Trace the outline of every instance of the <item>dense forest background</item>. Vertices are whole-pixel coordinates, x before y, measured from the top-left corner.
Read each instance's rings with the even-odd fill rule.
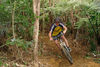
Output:
[[[34,40],[33,36],[35,35],[34,32],[34,24],[36,20],[36,18],[39,18],[39,45],[39,55],[41,55],[42,54],[40,50],[42,50],[42,46],[43,46],[41,42],[41,37],[48,37],[48,34],[50,27],[54,21],[54,18],[59,17],[60,17],[63,23],[67,26],[68,30],[65,36],[70,38],[74,41],[88,48],[88,52],[86,53],[90,52],[96,55],[100,55],[100,0],[41,0],[37,2],[40,2],[40,15],[38,16],[35,14],[34,13],[33,5],[34,0],[0,0],[0,57],[0,66],[5,65],[3,66],[7,66],[6,61],[7,59],[22,63],[26,65],[29,63],[25,63],[30,61],[32,61],[34,48],[32,47],[36,46],[33,44]],[[28,55],[25,58],[24,57],[23,59],[24,55]],[[28,57],[31,57],[27,59],[29,60],[24,59]],[[99,64],[100,62],[100,57],[99,59]],[[2,62],[5,61],[5,63]],[[45,39],[44,41],[46,41]],[[15,65],[16,67],[16,64]]]

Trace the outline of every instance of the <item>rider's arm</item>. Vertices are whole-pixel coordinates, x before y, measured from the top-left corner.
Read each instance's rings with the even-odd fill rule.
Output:
[[[65,34],[67,30],[67,27],[62,23],[59,24],[63,27],[64,30],[63,31],[64,35]]]
[[[54,25],[53,23],[50,29],[49,36],[50,40],[54,40],[52,38],[52,33],[54,26]]]
[[[49,38],[51,38],[51,30],[49,33]]]
[[[49,35],[50,40],[54,40],[53,39],[51,35],[51,32],[50,30]]]
[[[67,30],[67,27],[65,26],[63,26],[64,30],[63,33],[65,34]]]

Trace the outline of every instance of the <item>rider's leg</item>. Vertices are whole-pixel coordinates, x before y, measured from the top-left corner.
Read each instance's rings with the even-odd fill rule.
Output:
[[[58,48],[61,50],[61,48],[59,44],[58,40],[54,40]]]
[[[62,49],[61,48],[59,43],[58,40],[54,40],[58,48],[61,50],[62,54],[64,54]]]
[[[65,42],[67,46],[68,48],[69,46],[68,42],[64,35],[63,34],[61,37]]]

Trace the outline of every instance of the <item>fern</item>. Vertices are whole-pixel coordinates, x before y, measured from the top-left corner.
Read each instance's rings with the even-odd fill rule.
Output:
[[[77,15],[75,15],[79,20],[79,21],[75,23],[75,28],[80,29],[83,24],[89,22],[88,18],[82,18]]]

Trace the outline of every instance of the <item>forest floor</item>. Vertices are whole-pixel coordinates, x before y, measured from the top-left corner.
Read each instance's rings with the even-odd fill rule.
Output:
[[[71,65],[68,61],[64,55],[63,56],[60,50],[59,50],[53,41],[50,41],[48,37],[41,37],[40,39],[42,46],[40,49],[41,52],[42,50],[41,56],[39,56],[40,63],[44,65],[44,67],[100,67],[100,56],[98,57],[93,58],[95,57],[89,53],[89,46],[87,45],[83,45],[78,43],[69,37],[67,38],[70,46],[72,49],[71,54],[74,62],[75,63]],[[98,64],[97,62],[98,59]],[[89,55],[91,56],[88,56]]]
[[[78,43],[70,37],[67,38],[70,46],[72,49],[71,54],[74,62],[75,63],[71,65],[66,58],[57,47],[54,42],[55,41],[51,41],[50,42],[49,37],[45,36],[40,36],[39,39],[39,66],[42,67],[100,67],[100,55],[99,57],[95,57],[92,55],[93,54],[89,52],[89,46],[87,45],[83,45],[79,43]],[[22,55],[17,56],[17,53],[13,51],[15,51],[17,50],[13,47],[12,46],[13,50],[12,51],[14,52],[9,52],[5,53],[7,52],[4,53],[0,52],[0,67],[34,67],[33,65],[33,61],[31,57],[32,52],[31,54],[31,52],[29,53],[30,52],[26,53],[28,52],[24,53],[24,52],[21,53]],[[22,61],[23,59],[24,63]],[[3,66],[2,64],[3,62]]]

